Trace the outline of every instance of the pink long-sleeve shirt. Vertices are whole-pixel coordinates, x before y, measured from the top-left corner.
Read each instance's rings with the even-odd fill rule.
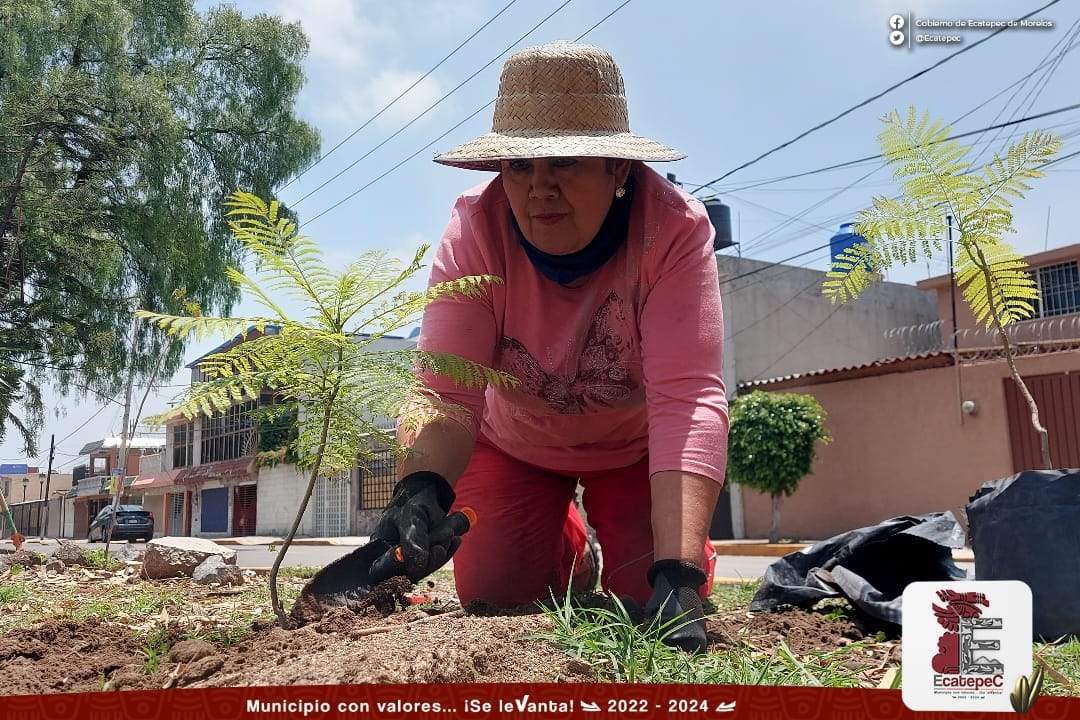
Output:
[[[614,256],[578,287],[564,287],[546,278],[529,262],[510,222],[510,207],[499,176],[459,196],[435,257],[430,280],[432,284],[471,275],[495,275],[503,282],[488,285],[481,300],[440,297],[426,307],[418,347],[423,350],[450,352],[516,376],[521,382],[515,387],[493,385],[471,391],[455,385],[448,377],[423,374],[424,384],[455,409],[450,415],[486,442],[524,462],[569,474],[629,466],[649,455],[650,473],[673,470],[695,473],[723,482],[726,462],[728,411],[721,373],[723,324],[717,269],[712,249],[713,230],[702,204],[641,163],[633,163],[635,183],[628,238]]]

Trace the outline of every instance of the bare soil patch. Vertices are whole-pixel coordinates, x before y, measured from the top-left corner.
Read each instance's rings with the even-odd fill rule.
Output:
[[[354,610],[339,608],[296,630],[283,630],[265,616],[245,625],[249,631],[235,642],[218,631],[214,615],[240,595],[238,589],[210,588],[176,580],[169,589],[181,599],[146,617],[64,617],[65,608],[30,622],[31,612],[16,601],[3,608],[5,615],[22,611],[28,620],[0,623],[0,666],[4,667],[0,695],[164,688],[371,683],[595,682],[600,678],[592,667],[531,636],[551,626],[546,616],[533,606],[504,612],[485,607],[460,608],[447,581],[425,583],[417,587],[390,583],[375,589],[370,602]],[[783,642],[796,656],[836,649],[865,638],[868,631],[846,620],[829,619],[817,612],[793,611],[752,615],[742,610],[723,613],[709,620],[710,653],[735,648],[756,656],[771,654]],[[26,570],[20,582],[78,584],[81,595],[93,596],[102,583],[115,582],[108,572],[71,569],[61,577],[40,567]],[[899,643],[885,641],[859,649],[867,686],[875,685],[889,664],[899,661]],[[118,574],[125,590],[133,593],[162,586],[133,577],[130,569]],[[248,590],[266,583],[266,577],[247,575]],[[304,583],[298,579],[287,581],[294,592]],[[265,606],[250,609],[252,616],[266,611]],[[235,621],[237,608],[228,609]]]

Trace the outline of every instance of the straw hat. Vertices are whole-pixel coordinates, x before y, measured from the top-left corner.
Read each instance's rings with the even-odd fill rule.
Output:
[[[649,161],[669,161],[684,158],[685,154],[647,138],[630,133],[623,78],[610,53],[594,46],[565,41],[560,41],[518,51],[509,57],[504,66],[493,116],[492,131],[434,158],[436,162],[465,169],[499,170],[499,161],[504,159],[571,156],[607,157]]]

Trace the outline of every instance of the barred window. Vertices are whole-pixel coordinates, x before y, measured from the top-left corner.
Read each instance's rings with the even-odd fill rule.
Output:
[[[1076,260],[1037,268],[1035,272],[1039,298],[1035,303],[1035,317],[1051,317],[1080,312],[1080,271]]]
[[[173,427],[173,460],[172,467],[176,468],[187,467],[191,465],[193,460],[192,455],[193,431],[194,427],[192,422],[184,422]]]
[[[385,507],[390,501],[396,480],[396,459],[390,449],[386,449],[375,452],[367,462],[367,467],[360,467],[361,509],[375,509]]]
[[[218,461],[235,459],[255,453],[255,428],[249,414],[256,406],[255,400],[231,407],[224,413],[211,417],[203,416],[201,443],[201,463],[205,464]]]

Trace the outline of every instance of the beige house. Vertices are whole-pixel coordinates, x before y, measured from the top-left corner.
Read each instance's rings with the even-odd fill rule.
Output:
[[[936,293],[937,319],[930,323],[895,328],[891,336],[908,340],[908,353],[844,365],[838,364],[739,382],[739,394],[758,389],[812,394],[824,407],[834,442],[819,447],[819,458],[798,491],[784,501],[781,530],[786,538],[820,539],[895,516],[961,509],[984,482],[1041,466],[1038,439],[1030,424],[1028,409],[1010,377],[994,336],[977,327],[959,296],[953,321],[953,284],[947,275],[918,282],[919,289]],[[1080,244],[1028,256],[1040,291],[1037,318],[1014,325],[1009,334],[1022,355],[1016,364],[1040,406],[1042,423],[1049,429],[1052,463],[1057,467],[1080,467]],[[742,511],[747,537],[766,537],[770,523],[770,499],[758,492],[742,492]]]
[[[61,506],[63,497],[69,492],[72,484],[72,474],[54,471],[46,478],[46,467],[23,466],[14,472],[0,466],[0,488],[10,505],[13,518],[20,532],[29,536],[42,535],[43,528],[46,535],[55,536],[62,526]],[[0,538],[11,536],[11,531],[6,520],[0,519]]]

